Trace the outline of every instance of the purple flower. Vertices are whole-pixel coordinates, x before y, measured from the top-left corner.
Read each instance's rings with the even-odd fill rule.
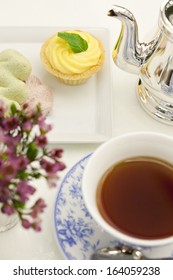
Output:
[[[47,139],[45,135],[40,135],[35,138],[35,143],[38,147],[43,148],[44,148],[48,143]]]
[[[0,99],[0,210],[7,215],[11,215],[16,212],[18,215],[23,227],[27,229],[31,228],[37,231],[41,231],[41,221],[40,216],[44,211],[46,204],[42,198],[38,199],[33,205],[28,207],[27,203],[36,190],[29,182],[33,179],[37,179],[42,177],[47,180],[49,187],[55,187],[59,178],[57,174],[65,168],[65,164],[63,162],[59,162],[58,159],[62,157],[63,149],[55,149],[49,150],[46,134],[52,129],[51,125],[46,123],[46,120],[41,111],[41,107],[37,106],[33,111],[29,110],[29,106],[25,104],[20,111],[13,105],[10,116],[5,116],[6,106]]]
[[[22,219],[22,225],[25,229],[29,229],[32,225],[30,221],[26,219]]]
[[[1,184],[0,189],[0,202],[3,202],[4,203],[8,201],[11,197],[11,191],[6,187],[5,189]]]
[[[7,142],[9,138],[9,140],[12,140],[13,138],[13,141],[9,141],[11,145],[12,143],[14,147],[15,146],[16,148],[17,144],[18,146],[21,140],[21,135],[19,134],[17,135],[13,135],[12,139],[10,139],[12,138],[7,136]]]
[[[51,157],[57,158],[61,158],[62,157],[63,149],[54,148],[56,149],[52,149],[49,153]]]
[[[41,167],[44,168],[44,169],[49,175],[54,174],[59,171],[62,171],[65,167],[64,163],[59,162],[55,162],[47,161],[46,159],[42,159],[40,162]]]
[[[19,123],[19,121],[16,117],[10,116],[12,117],[7,117],[7,118],[3,120],[2,125],[3,123],[3,128],[8,131],[13,130],[14,130],[18,127]]]
[[[44,118],[43,116],[39,118],[38,123],[40,130],[42,134],[46,134],[48,132],[52,129],[52,125],[51,124],[47,124],[45,120],[45,116]]]
[[[32,208],[31,216],[34,218],[37,218],[40,213],[44,212],[44,208],[45,208],[47,207],[44,200],[40,198],[41,199],[38,199]]]
[[[41,225],[41,220],[39,220],[35,221],[32,225],[32,227],[36,232],[40,232],[42,230]]]
[[[6,204],[4,204],[1,209],[2,213],[4,213],[10,216],[11,215],[15,213],[15,209],[10,205]]]
[[[16,158],[16,165],[18,166],[18,170],[26,170],[27,168],[27,164],[28,166],[29,162],[28,158],[24,155],[20,155],[20,156]]]
[[[3,175],[6,179],[7,180],[11,180],[16,177],[17,171],[17,167],[15,163],[15,161],[11,160],[13,161],[8,162],[8,161],[3,162],[3,164],[1,164],[1,174],[3,174]]]
[[[32,125],[33,125],[31,121],[32,120],[27,120],[23,122],[22,127],[23,131],[28,132],[32,130]]]
[[[20,199],[22,202],[26,202],[29,198],[29,195],[31,195],[35,193],[36,189],[28,184],[28,181],[24,180],[22,181],[20,181],[16,186],[17,193],[19,194],[20,198]]]
[[[11,135],[6,134],[6,136],[4,133],[4,145],[6,145],[7,150],[10,149],[14,150],[14,149],[16,145],[14,144],[16,144],[15,141],[16,143],[15,138],[14,140],[12,136],[11,138]]]

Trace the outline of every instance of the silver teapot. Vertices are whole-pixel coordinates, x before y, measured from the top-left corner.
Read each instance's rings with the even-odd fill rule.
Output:
[[[121,31],[117,42],[113,52],[113,59],[117,66],[126,71],[140,75],[137,88],[137,95],[140,103],[147,112],[156,119],[168,124],[173,125],[173,1],[171,0],[164,3],[161,7],[158,22],[158,29],[155,38],[148,43],[140,43],[138,39],[138,27],[134,15],[128,10],[126,8],[115,5],[113,7],[108,13],[109,16],[118,18],[122,23]]]

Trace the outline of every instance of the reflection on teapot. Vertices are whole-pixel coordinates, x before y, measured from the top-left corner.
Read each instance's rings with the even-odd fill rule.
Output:
[[[128,10],[122,7],[114,5],[112,9],[108,13],[109,16],[116,17],[122,22],[122,28],[117,42],[113,52],[113,59],[117,66],[126,71],[137,74],[139,75],[138,90],[138,99],[145,110],[156,119],[168,124],[173,124],[173,0],[170,0],[163,4],[160,9],[158,24],[158,30],[154,39],[148,43],[140,43],[138,39],[138,29],[136,21],[132,13]]]

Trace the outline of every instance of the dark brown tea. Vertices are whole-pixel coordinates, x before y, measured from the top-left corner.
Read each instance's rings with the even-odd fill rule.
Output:
[[[148,239],[157,239],[169,237],[173,235],[173,166],[165,162],[155,158],[141,157],[128,159],[117,164],[110,168],[104,175],[99,184],[97,194],[97,202],[99,210],[105,220],[115,228],[126,234],[137,238]]]

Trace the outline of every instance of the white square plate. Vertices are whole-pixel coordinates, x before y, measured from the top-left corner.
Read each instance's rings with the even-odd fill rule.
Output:
[[[53,129],[49,135],[49,139],[50,143],[83,143],[102,142],[107,140],[111,137],[112,131],[112,113],[111,90],[110,58],[109,43],[109,34],[107,29],[103,28],[81,28],[81,30],[85,30],[94,35],[101,40],[106,51],[105,61],[102,69],[83,85],[73,86],[65,85],[61,83],[53,76],[46,71],[42,65],[40,58],[40,49],[42,44],[46,39],[59,31],[74,28],[60,27],[0,27],[0,51],[9,48],[14,49],[20,52],[30,60],[32,64],[32,74],[37,76],[41,81],[53,89],[53,107],[48,117],[48,121],[53,124]]]

